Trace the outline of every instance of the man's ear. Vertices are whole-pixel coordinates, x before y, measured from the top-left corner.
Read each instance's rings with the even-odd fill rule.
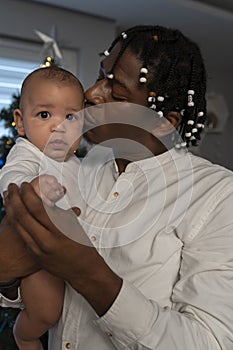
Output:
[[[152,134],[157,137],[163,137],[173,132],[179,125],[181,123],[182,117],[179,112],[172,111],[167,114],[166,119],[165,117],[161,118],[161,121],[157,127],[153,130],[152,129]]]
[[[15,122],[18,133],[21,136],[25,136],[25,131],[23,122],[23,118],[22,113],[20,109],[16,109],[14,112],[14,122]]]

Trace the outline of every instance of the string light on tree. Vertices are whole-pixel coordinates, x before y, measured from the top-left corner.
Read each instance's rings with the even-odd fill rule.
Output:
[[[44,68],[56,65],[55,61],[52,57],[48,56],[47,56],[44,61],[40,66],[40,67]]]

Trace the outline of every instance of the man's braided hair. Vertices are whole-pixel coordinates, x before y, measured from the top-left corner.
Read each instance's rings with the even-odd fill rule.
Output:
[[[161,117],[166,116],[169,111],[177,111],[181,113],[182,117],[182,121],[178,128],[180,137],[174,141],[177,147],[185,147],[191,144],[196,145],[204,126],[206,114],[206,72],[199,46],[186,37],[178,30],[171,29],[160,26],[150,26],[135,26],[123,32],[114,40],[109,49],[103,53],[106,57],[117,43],[121,43],[121,48],[112,68],[108,75],[110,78],[113,77],[114,69],[127,48],[138,57],[142,63],[142,69],[138,72],[139,78],[139,84],[146,84],[148,91],[148,106],[156,111]]]

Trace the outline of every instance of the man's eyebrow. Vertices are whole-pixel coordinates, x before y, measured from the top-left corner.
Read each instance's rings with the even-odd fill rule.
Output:
[[[115,75],[114,78],[111,80],[116,84],[117,84],[128,92],[129,92],[129,90],[127,86],[122,82],[119,80],[115,78]],[[100,64],[100,69],[103,74],[105,78],[107,78],[107,74],[108,74],[105,69],[103,65],[103,61],[101,61]]]

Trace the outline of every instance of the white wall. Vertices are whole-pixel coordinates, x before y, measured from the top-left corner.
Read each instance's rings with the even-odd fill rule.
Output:
[[[0,36],[6,36],[11,38],[28,40],[41,43],[41,49],[43,44],[34,31],[36,29],[44,33],[49,34],[53,25],[56,26],[57,37],[60,47],[71,48],[79,51],[79,70],[78,75],[84,85],[85,88],[91,85],[97,76],[99,59],[98,54],[106,49],[115,36],[115,22],[83,14],[74,11],[70,11],[35,3],[30,3],[26,1],[12,0],[0,0]]]
[[[190,13],[186,18],[181,17],[180,25],[181,29],[189,36],[198,43],[202,51],[204,57],[207,70],[207,84],[208,92],[214,92],[222,95],[225,99],[229,113],[228,119],[222,132],[218,133],[207,133],[201,144],[200,150],[200,154],[204,157],[214,162],[233,170],[233,47],[232,43],[233,33],[233,13],[222,11],[213,7],[209,7],[204,5],[198,1],[193,1],[179,0],[178,2],[183,3],[187,7],[189,3],[189,9],[193,8],[193,13]]]
[[[224,97],[228,110],[228,118],[225,124],[222,132],[212,133],[207,133],[201,145],[201,155],[215,163],[222,165],[232,170],[233,170],[233,77],[232,68],[229,70],[225,69],[223,64],[219,68],[214,71],[214,77],[210,79],[208,85],[210,91],[216,92],[220,94]],[[223,109],[223,114],[225,114],[224,111]]]

